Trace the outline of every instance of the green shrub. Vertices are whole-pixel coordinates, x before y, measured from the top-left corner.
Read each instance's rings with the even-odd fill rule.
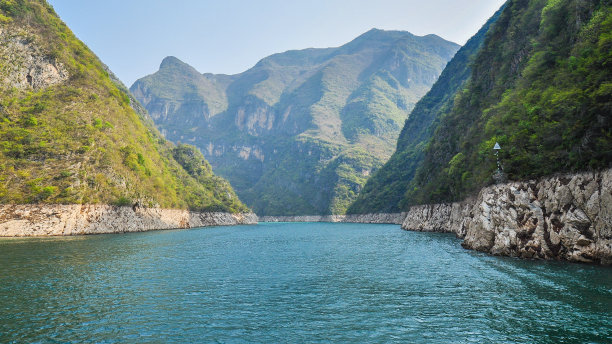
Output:
[[[39,194],[39,198],[40,200],[44,200],[48,198],[52,195],[57,191],[57,187],[53,186],[47,186],[42,188]]]
[[[126,206],[130,206],[132,205],[132,201],[128,198],[124,196],[121,196],[114,202],[112,204],[119,207]]]
[[[64,179],[69,177],[72,176],[72,172],[71,172],[68,170],[63,170],[62,172],[61,170],[59,177],[60,179]]]
[[[29,116],[24,119],[24,126],[27,127],[34,127],[38,125],[38,121],[37,118],[33,117],[34,116]]]

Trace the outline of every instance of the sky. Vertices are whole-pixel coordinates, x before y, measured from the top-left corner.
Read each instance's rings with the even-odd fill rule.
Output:
[[[301,0],[72,0],[47,0],[72,31],[94,51],[128,87],[139,78],[156,72],[165,56],[175,56],[202,72],[236,74],[251,68],[261,59],[272,54],[294,49],[336,47],[346,43],[372,28],[408,31],[416,35],[434,34],[463,45],[505,1],[503,0]]]

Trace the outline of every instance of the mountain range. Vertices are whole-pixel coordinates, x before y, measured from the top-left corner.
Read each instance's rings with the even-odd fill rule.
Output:
[[[18,0],[0,2],[0,204],[92,204],[154,207],[236,213],[249,211],[236,194],[261,215],[295,215],[397,212],[408,210],[412,205],[454,202],[475,196],[484,187],[502,181],[525,181],[561,173],[603,170],[612,166],[612,68],[612,13],[609,1],[555,0],[510,0],[462,47],[433,35],[418,37],[407,32],[371,30],[341,47],[289,51],[264,58],[251,69],[236,75],[203,74],[173,56],[163,59],[158,72],[138,80],[129,91],[95,55],[67,27],[44,0]],[[496,157],[494,147],[502,147]]]
[[[233,75],[203,74],[173,56],[163,60],[158,71],[135,82],[130,90],[149,112],[159,130],[171,141],[189,143],[198,147],[211,164],[214,171],[229,180],[241,198],[260,215],[337,214],[344,213],[370,176],[391,156],[402,125],[415,104],[429,89],[460,46],[433,35],[419,37],[406,32],[373,29],[341,47],[290,51],[266,57],[244,73]]]

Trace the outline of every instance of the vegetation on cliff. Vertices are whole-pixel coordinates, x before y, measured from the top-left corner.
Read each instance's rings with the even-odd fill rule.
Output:
[[[416,174],[395,171],[400,165],[396,163],[380,170],[390,174],[377,176],[366,192],[376,187],[376,181],[401,181],[405,194],[389,199],[394,204],[381,204],[380,198],[356,204],[354,211],[366,211],[390,208],[403,209],[412,204],[460,200],[493,182],[492,176],[497,168],[493,151],[494,142],[499,142],[502,148],[500,155],[504,171],[510,180],[521,180],[563,172],[603,169],[610,166],[612,161],[612,86],[612,14],[609,1],[556,0],[509,0],[495,23],[490,29],[472,64],[469,81],[459,89],[448,87],[446,92],[453,102],[443,101],[451,107],[442,106],[435,114],[437,123],[431,126],[432,137],[423,142],[423,157],[400,141],[396,154],[405,165],[417,163]]]
[[[431,138],[442,116],[453,108],[454,98],[455,93],[466,85],[471,75],[471,65],[476,55],[482,47],[485,37],[491,26],[498,19],[501,9],[455,54],[431,89],[417,104],[407,119],[398,139],[396,150],[387,163],[369,179],[355,201],[348,209],[347,213],[399,212],[401,208],[399,204],[406,192],[409,184],[423,160],[427,144]]]
[[[264,58],[251,69],[236,76],[202,74],[174,57],[164,59],[158,72],[137,81],[130,89],[147,109],[164,135],[172,141],[192,143],[201,149],[217,173],[229,179],[243,200],[261,215],[342,214],[359,192],[370,174],[377,170],[390,156],[405,118],[416,102],[432,85],[459,46],[433,35],[418,37],[406,32],[371,30],[343,47],[290,51]]]
[[[152,125],[150,118],[132,99],[125,86],[121,85],[99,60],[68,28],[45,1],[29,0],[1,0],[0,5],[0,78],[4,81],[0,86],[0,202],[17,204],[34,203],[51,203],[74,204],[95,203],[131,205],[137,202],[142,205],[210,211],[240,212],[248,210],[240,202],[227,182],[215,176],[199,151],[189,146],[175,146],[164,139]]]

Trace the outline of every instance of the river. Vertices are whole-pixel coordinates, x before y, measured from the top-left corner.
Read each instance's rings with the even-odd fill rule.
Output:
[[[0,343],[64,343],[69,342],[130,343],[252,342],[265,343],[331,342],[414,343],[603,343],[612,338],[612,269],[608,267],[496,257],[460,248],[460,241],[451,234],[408,232],[393,225],[307,223],[276,223],[253,226],[222,227],[123,234],[53,238],[0,238]]]

